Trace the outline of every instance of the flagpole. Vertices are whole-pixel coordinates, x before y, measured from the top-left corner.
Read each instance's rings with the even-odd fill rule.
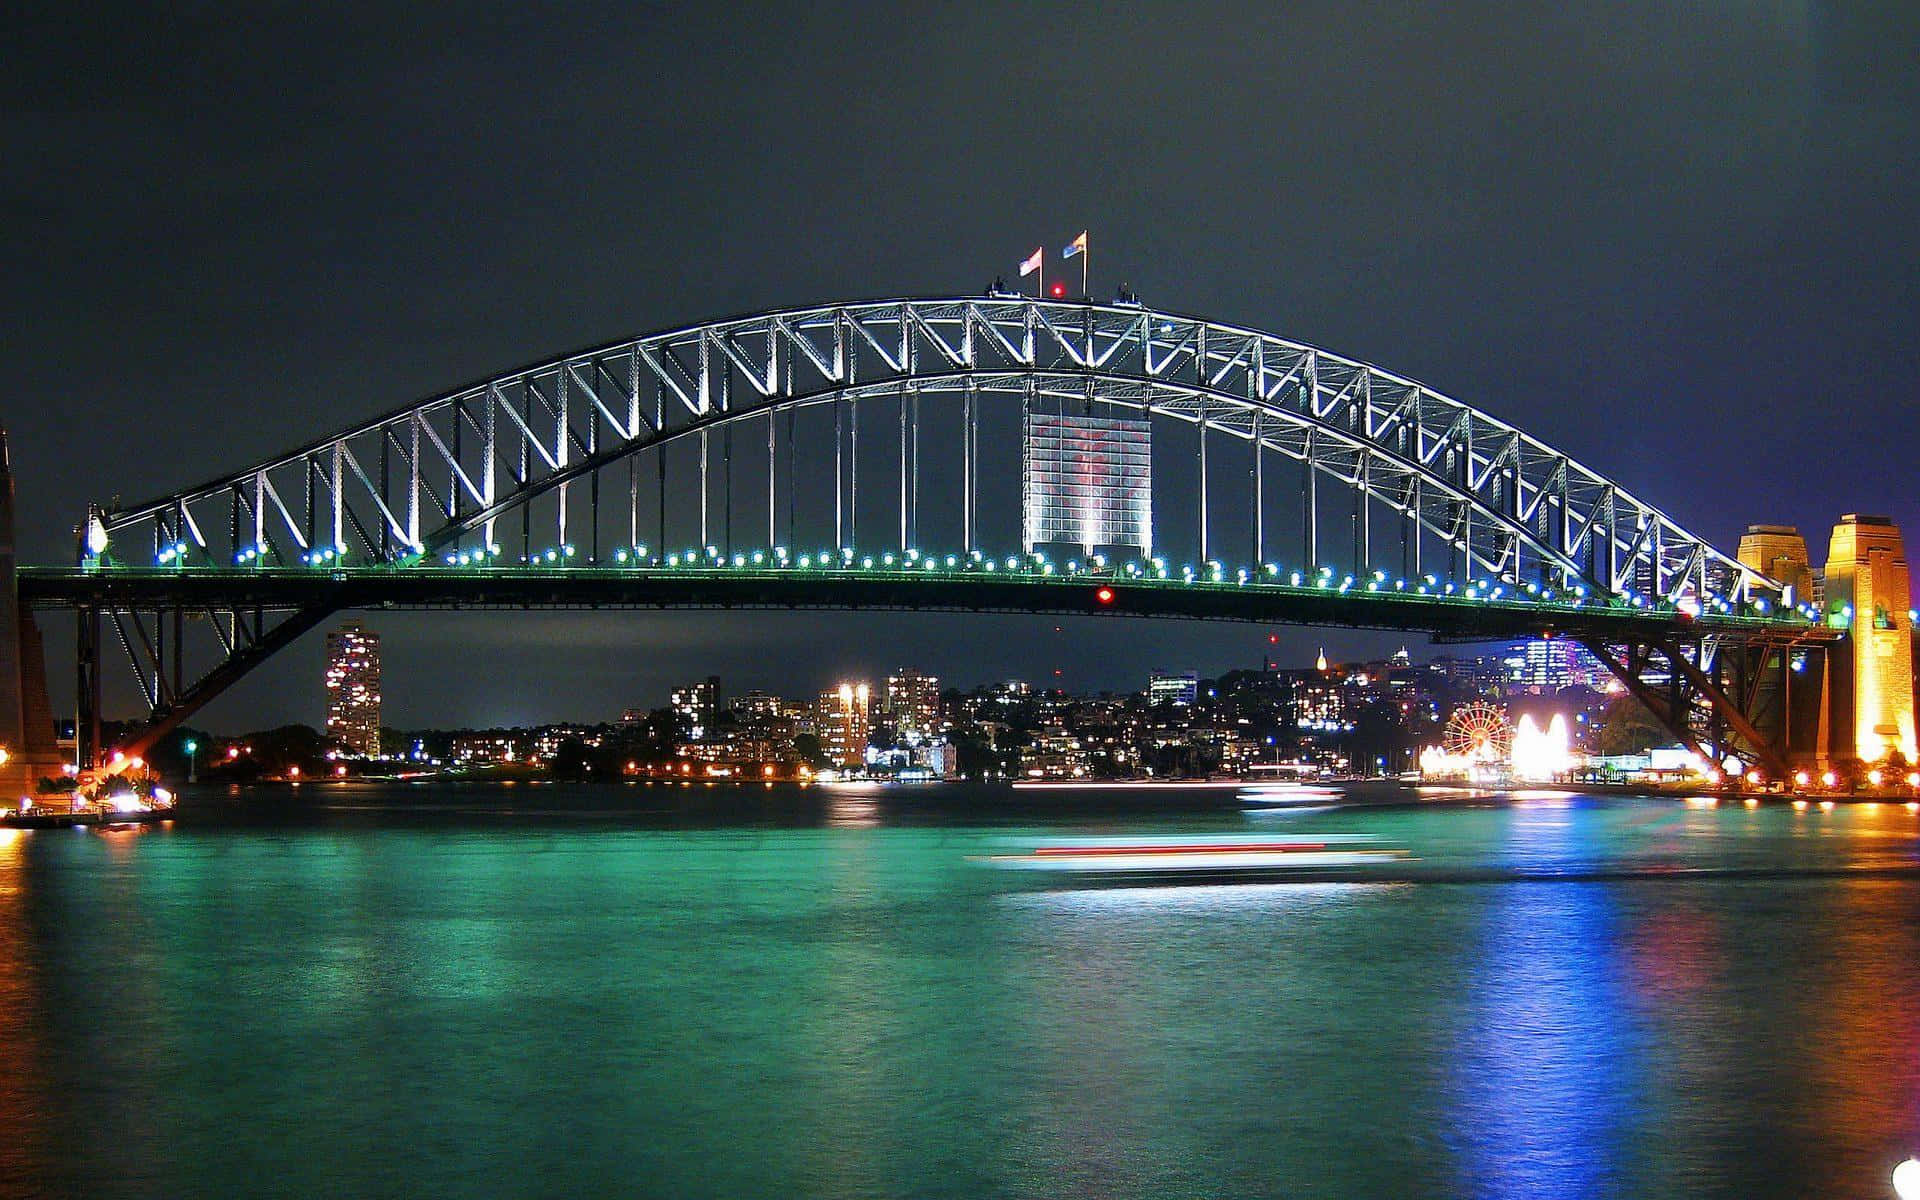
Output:
[[[1090,301],[1092,299],[1088,282],[1090,255],[1090,238],[1086,238],[1086,244],[1080,252],[1083,259],[1083,297]]]

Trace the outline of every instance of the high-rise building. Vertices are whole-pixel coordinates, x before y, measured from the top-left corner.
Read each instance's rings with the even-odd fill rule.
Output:
[[[864,764],[870,729],[871,690],[868,684],[862,682],[841,684],[820,694],[816,718],[816,728],[824,750],[832,764],[838,768],[855,768]]]
[[[362,756],[375,757],[380,754],[381,692],[380,637],[357,622],[349,622],[326,635],[327,734]]]
[[[1571,638],[1534,638],[1510,646],[1502,660],[1506,684],[1510,687],[1541,694],[1550,694],[1571,686],[1583,686],[1596,689],[1603,687],[1608,677],[1605,669],[1590,651]]]
[[[1151,705],[1167,703],[1190,706],[1197,701],[1197,674],[1191,671],[1178,673],[1158,672],[1150,674],[1148,693]]]
[[[914,668],[903,667],[887,679],[885,705],[889,718],[899,735],[904,738],[927,738],[937,732],[940,710],[939,680]]]
[[[1896,750],[1910,763],[1920,758],[1916,743],[1913,642],[1909,571],[1899,530],[1887,517],[1847,514],[1833,530],[1825,573],[1823,604],[1828,624],[1850,630],[1850,643],[1836,647],[1829,657],[1829,727],[1822,741],[1822,759],[1877,762]]]
[[[718,676],[709,676],[704,681],[675,688],[670,695],[670,706],[680,726],[690,740],[697,742],[706,740],[714,729],[719,707],[720,681]]]

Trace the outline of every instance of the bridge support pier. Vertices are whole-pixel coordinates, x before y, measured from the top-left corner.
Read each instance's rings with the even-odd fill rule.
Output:
[[[1827,644],[1817,636],[1790,630],[1691,637],[1620,638],[1584,636],[1579,639],[1683,745],[1717,767],[1733,756],[1775,782],[1787,778],[1793,766],[1811,757],[1822,698],[1819,683],[1824,662]]]

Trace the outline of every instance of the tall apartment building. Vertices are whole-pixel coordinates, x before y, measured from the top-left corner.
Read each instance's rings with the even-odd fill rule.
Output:
[[[893,725],[901,737],[928,738],[938,731],[940,708],[939,680],[914,668],[903,667],[888,678],[886,685],[885,708]]]
[[[380,754],[381,694],[380,636],[357,622],[349,622],[327,634],[325,684],[327,692],[326,732],[362,756],[374,757]]]
[[[815,722],[817,734],[830,761],[837,769],[863,766],[870,732],[871,689],[867,683],[841,683],[820,693]]]
[[[718,676],[709,676],[703,681],[673,689],[670,696],[670,706],[681,727],[692,741],[704,741],[712,735],[719,709],[720,681]]]

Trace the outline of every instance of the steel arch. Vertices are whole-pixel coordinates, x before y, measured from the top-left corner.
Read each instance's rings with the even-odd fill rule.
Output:
[[[1133,306],[990,297],[869,301],[762,313],[659,333],[566,354],[429,398],[198,486],[131,506],[90,511],[83,563],[146,563],[120,550],[148,528],[155,560],[180,566],[285,565],[313,556],[357,555],[378,563],[436,565],[438,552],[471,537],[492,545],[500,516],[557,492],[561,540],[566,539],[568,488],[641,451],[781,410],[850,397],[973,388],[988,394],[1016,389],[1147,409],[1274,450],[1393,509],[1461,551],[1470,567],[1517,584],[1537,575],[1611,596],[1642,594],[1669,602],[1689,593],[1736,604],[1779,590],[1620,485],[1495,417],[1378,367],[1243,327]]]

